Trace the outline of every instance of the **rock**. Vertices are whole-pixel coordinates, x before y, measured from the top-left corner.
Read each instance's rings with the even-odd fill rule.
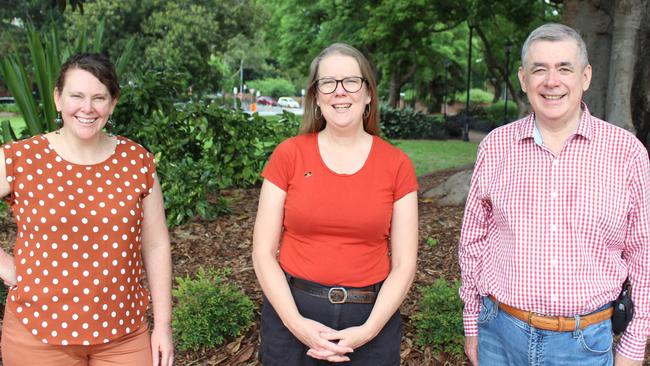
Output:
[[[423,198],[431,198],[437,206],[460,206],[465,204],[468,195],[473,169],[461,171],[450,176],[447,180],[423,194]]]

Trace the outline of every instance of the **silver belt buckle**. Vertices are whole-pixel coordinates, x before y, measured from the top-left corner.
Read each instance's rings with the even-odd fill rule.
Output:
[[[347,299],[348,295],[346,289],[342,287],[333,287],[329,289],[328,294],[328,300],[333,304],[338,304],[345,303]]]

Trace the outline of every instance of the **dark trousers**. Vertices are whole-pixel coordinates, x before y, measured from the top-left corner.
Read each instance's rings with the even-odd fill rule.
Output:
[[[264,366],[300,366],[304,365],[315,366],[335,364],[340,365],[360,366],[364,365],[373,366],[391,366],[400,364],[400,346],[402,334],[402,326],[399,310],[392,316],[381,331],[374,339],[347,355],[351,362],[333,363],[315,359],[306,355],[308,348],[303,344],[286,328],[269,302],[264,297],[261,319],[261,343],[258,357]],[[300,290],[291,288],[294,300],[301,315],[305,317],[319,322],[335,330],[341,330],[349,327],[363,325],[373,308],[374,304],[356,304],[352,303],[338,304],[331,304],[328,299],[316,297],[305,293]]]

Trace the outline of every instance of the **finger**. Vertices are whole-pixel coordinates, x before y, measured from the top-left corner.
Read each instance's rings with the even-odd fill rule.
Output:
[[[323,353],[323,351],[317,351],[313,349],[309,349],[306,354],[311,357],[315,359],[321,360],[325,360],[327,359],[327,355],[332,355],[332,353],[328,351],[325,352],[327,353]]]
[[[334,340],[338,340],[342,338],[343,338],[343,336],[340,331],[335,331],[333,332],[321,332],[320,335],[321,337],[330,341]]]
[[[335,343],[321,338],[318,342],[317,345],[321,348],[331,351],[337,354],[344,354],[348,353],[353,352],[353,349],[350,347],[339,345]]]
[[[329,357],[326,359],[330,362],[346,362],[350,361],[350,358],[346,356],[339,355],[335,355],[330,357]]]
[[[152,342],[152,352],[153,366],[159,366],[159,362],[160,358],[159,348],[157,342]]]

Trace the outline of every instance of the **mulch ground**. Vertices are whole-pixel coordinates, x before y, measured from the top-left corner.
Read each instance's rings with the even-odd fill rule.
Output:
[[[262,294],[255,277],[251,259],[252,234],[259,188],[230,190],[223,193],[229,202],[232,213],[211,222],[197,221],[176,228],[171,231],[174,276],[193,275],[200,266],[221,268],[228,267],[232,269],[232,278],[257,305],[261,305]],[[408,295],[401,308],[403,322],[405,326],[401,352],[403,365],[467,365],[466,361],[455,361],[447,359],[446,355],[434,353],[428,348],[422,348],[415,345],[415,331],[409,319],[416,311],[419,295],[416,286],[429,285],[440,277],[450,280],[458,279],[460,274],[457,259],[457,248],[463,211],[462,207],[438,207],[425,200],[419,200],[420,234],[418,260],[418,268],[413,290]],[[246,334],[216,349],[200,352],[177,353],[175,363],[180,366],[235,365],[260,365],[256,358],[259,341],[259,310],[255,324]],[[10,248],[15,238],[15,229],[9,217],[0,217],[0,245],[6,249]],[[420,194],[443,181],[458,170],[447,170],[424,176],[419,178]],[[436,240],[436,245],[426,244],[429,238]]]

